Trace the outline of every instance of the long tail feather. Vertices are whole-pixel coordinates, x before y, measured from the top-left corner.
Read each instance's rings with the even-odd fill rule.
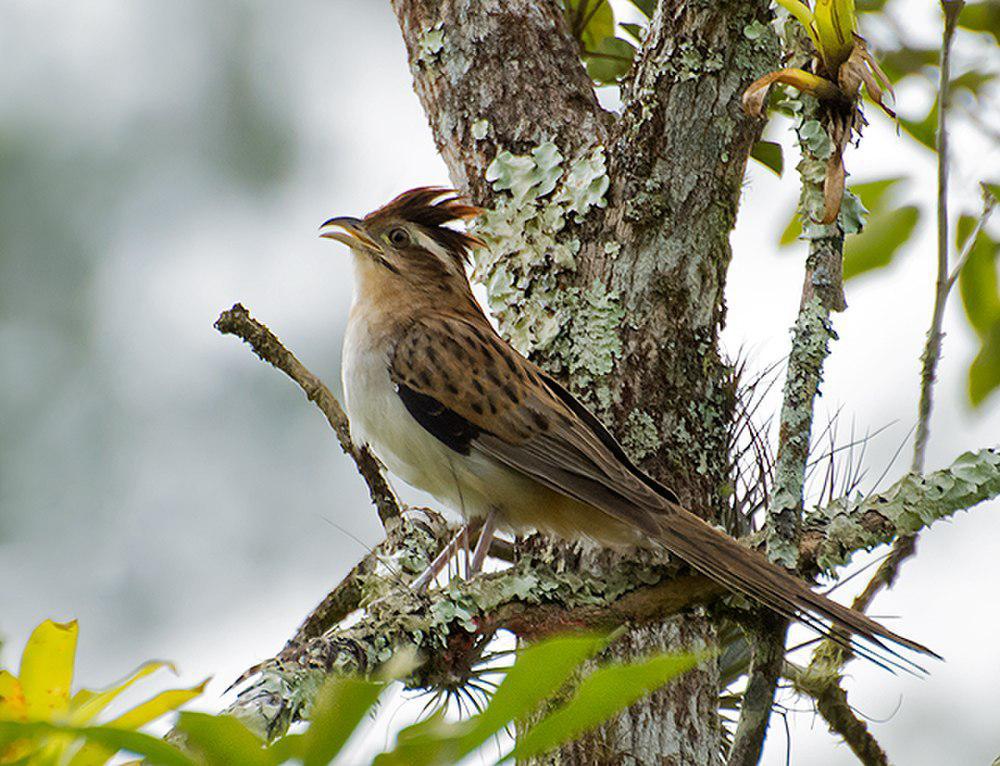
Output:
[[[816,631],[877,664],[900,668],[905,666],[890,657],[896,657],[917,670],[924,670],[886,645],[885,641],[940,660],[938,655],[926,646],[898,634],[862,613],[844,606],[810,589],[806,583],[772,563],[756,551],[748,549],[682,507],[672,504],[671,512],[665,514],[658,508],[651,514],[656,520],[662,546],[701,572],[732,591],[744,594],[785,617],[799,621]],[[845,631],[869,642],[876,650],[861,646],[847,635]]]

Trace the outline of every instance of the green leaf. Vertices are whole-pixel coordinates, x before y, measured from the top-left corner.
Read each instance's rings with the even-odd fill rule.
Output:
[[[927,68],[937,66],[940,54],[937,48],[915,48],[904,46],[897,49],[888,51],[879,56],[879,64],[892,82],[896,83],[907,76],[916,74]]]
[[[645,39],[646,29],[643,25],[632,23],[620,23],[620,26],[638,42],[641,43]]]
[[[959,275],[958,283],[964,309],[970,324],[980,337],[984,339],[989,335],[1000,316],[1000,284],[998,284],[997,263],[1000,246],[983,230],[978,235],[967,260]],[[967,215],[960,217],[956,230],[956,240],[958,248],[963,248],[976,223],[976,218]]]
[[[780,177],[783,173],[784,162],[783,161],[783,150],[781,144],[769,141],[756,141],[752,147],[750,156],[761,164],[769,169]]]
[[[990,394],[1000,386],[1000,318],[998,318],[982,339],[982,345],[969,370],[968,387],[970,399],[974,406],[978,406],[983,403]]]
[[[995,81],[997,77],[996,73],[974,70],[970,70],[956,77],[951,80],[951,86],[953,90],[965,89],[974,96],[978,98],[985,87]]]
[[[615,20],[613,10],[608,0],[563,0],[564,11],[571,32],[578,41],[583,50],[595,50],[602,40],[607,37],[613,37],[615,33]]]
[[[269,755],[265,750],[265,743],[236,718],[228,715],[214,715],[192,712],[182,712],[178,718],[177,729],[185,735],[187,745],[201,756],[207,766],[229,766],[234,763],[243,766],[270,766],[273,762]]]
[[[902,117],[899,118],[899,123],[909,135],[931,150],[936,151],[936,134],[938,114],[938,105],[936,99],[925,117],[919,120],[914,120]]]
[[[508,758],[526,759],[548,751],[597,726],[641,698],[697,664],[700,658],[693,655],[661,655],[642,662],[631,664],[616,664],[598,669],[582,681],[570,702],[558,709],[538,723],[521,738]]]
[[[632,44],[620,38],[610,36],[604,38],[595,49],[587,49],[584,54],[587,71],[592,80],[600,84],[612,84],[616,82],[628,72],[633,60],[636,49]]]
[[[22,739],[34,739],[62,735],[84,738],[89,743],[93,743],[104,747],[109,756],[121,751],[126,751],[143,757],[147,763],[157,766],[198,766],[191,758],[180,750],[162,740],[140,732],[106,726],[96,726],[88,727],[42,722],[0,721],[0,744]]]
[[[466,737],[465,742],[469,752],[497,732],[516,720],[525,718],[543,701],[559,691],[582,663],[602,649],[608,640],[605,636],[585,635],[551,639],[528,647],[520,653],[517,660],[493,695],[486,710],[476,718],[476,724]]]
[[[870,215],[862,233],[846,238],[844,248],[843,276],[845,280],[850,279],[864,273],[889,265],[897,251],[909,240],[920,218],[920,210],[915,206],[909,205],[903,207]]]
[[[420,766],[458,762],[512,722],[525,717],[536,709],[540,703],[561,689],[581,663],[606,645],[606,637],[584,635],[551,639],[533,645],[521,651],[492,697],[485,711],[464,722],[452,724],[444,720],[443,715],[435,715],[400,732],[395,750],[381,755],[375,760],[376,766]]]
[[[380,754],[373,760],[373,766],[436,766],[440,764],[451,764],[459,761],[459,742],[462,734],[469,729],[475,719],[454,723],[448,722],[445,718],[445,710],[441,708],[428,718],[401,730],[397,736],[397,742],[394,750]]]
[[[652,18],[653,14],[655,10],[656,0],[629,0],[631,4],[639,10],[648,18]]]
[[[978,32],[984,32],[992,34],[996,42],[1000,45],[1000,5],[994,0],[988,0],[984,2],[966,4],[960,13],[957,25],[968,30]]]
[[[340,751],[349,738],[372,708],[385,688],[385,684],[351,677],[334,678],[325,684],[317,697],[310,715],[310,726],[304,736],[303,745],[303,766],[326,766]]]
[[[792,217],[779,237],[779,245],[783,247],[792,244],[798,240],[802,232],[801,221],[797,213],[793,213]]]

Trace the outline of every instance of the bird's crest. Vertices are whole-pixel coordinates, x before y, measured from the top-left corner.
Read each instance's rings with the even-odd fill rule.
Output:
[[[441,187],[418,187],[402,193],[386,204],[365,216],[365,222],[396,218],[422,226],[439,244],[455,257],[461,268],[468,262],[470,252],[475,247],[485,245],[480,239],[468,233],[450,228],[445,224],[472,219],[484,212],[481,208],[465,203],[454,190]]]

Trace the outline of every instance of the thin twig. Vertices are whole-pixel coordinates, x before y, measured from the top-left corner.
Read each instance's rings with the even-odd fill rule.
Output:
[[[948,150],[947,116],[950,105],[950,71],[951,49],[958,18],[965,0],[941,0],[941,6],[944,13],[944,27],[940,60],[937,135],[938,165],[937,212],[937,275],[933,316],[922,359],[921,387],[917,426],[911,470],[918,473],[923,472],[933,400],[933,389],[941,350],[942,330],[945,306],[950,289],[949,277],[948,196],[948,181],[950,161]]]
[[[352,441],[347,416],[329,389],[295,357],[265,325],[252,318],[248,310],[238,303],[230,309],[221,313],[214,326],[220,333],[234,335],[249,344],[257,356],[288,375],[322,411],[333,429],[344,452],[352,458],[366,483],[382,524],[386,527],[401,516],[401,507],[377,460],[367,447],[357,445]]]
[[[959,277],[971,254],[980,233],[988,222],[996,207],[997,201],[985,184],[981,184],[983,205],[981,213],[972,231],[963,243],[959,256],[948,278],[949,292]]]

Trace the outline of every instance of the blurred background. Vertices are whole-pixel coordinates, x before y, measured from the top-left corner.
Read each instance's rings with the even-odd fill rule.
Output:
[[[412,185],[449,182],[411,84],[402,42],[388,3],[339,0],[194,2],[5,0],[0,6],[0,369],[0,629],[3,666],[13,665],[31,628],[44,618],[81,620],[80,683],[102,685],[152,656],[175,660],[188,684],[215,675],[200,708],[219,709],[223,690],[245,667],[277,651],[302,618],[382,534],[362,484],[321,416],[292,383],[211,326],[220,311],[240,300],[326,382],[339,391],[339,350],[350,294],[348,259],[340,247],[316,238],[317,224],[334,214],[362,214]],[[994,700],[999,682],[1000,505],[992,502],[931,529],[894,591],[880,597],[872,612],[946,656],[926,680],[890,677],[869,667],[850,665],[852,700],[898,763],[988,762],[1000,752]],[[872,123],[861,146],[846,157],[854,181],[909,173],[904,200],[925,207],[918,229],[889,268],[852,280],[819,407],[824,418],[839,412],[840,439],[886,427],[867,447],[868,489],[888,470],[883,487],[907,468],[918,386],[918,360],[931,310],[934,254],[932,220],[934,157],[869,109]],[[799,296],[803,246],[779,250],[776,241],[796,202],[797,181],[751,165],[734,241],[725,347],[748,354],[759,369],[784,358]],[[954,299],[949,307],[927,468],[942,467],[966,449],[995,445],[1000,431],[1000,395],[972,410],[966,394],[966,372],[979,344]],[[773,721],[764,763],[821,763],[854,763],[802,701],[781,697],[792,708]],[[997,145],[958,125],[953,209],[975,210],[977,181],[1000,175]],[[939,19],[930,4],[896,0],[910,38],[937,45]],[[927,108],[926,87],[901,87],[899,101]],[[791,134],[777,126],[769,137],[791,147]]]

